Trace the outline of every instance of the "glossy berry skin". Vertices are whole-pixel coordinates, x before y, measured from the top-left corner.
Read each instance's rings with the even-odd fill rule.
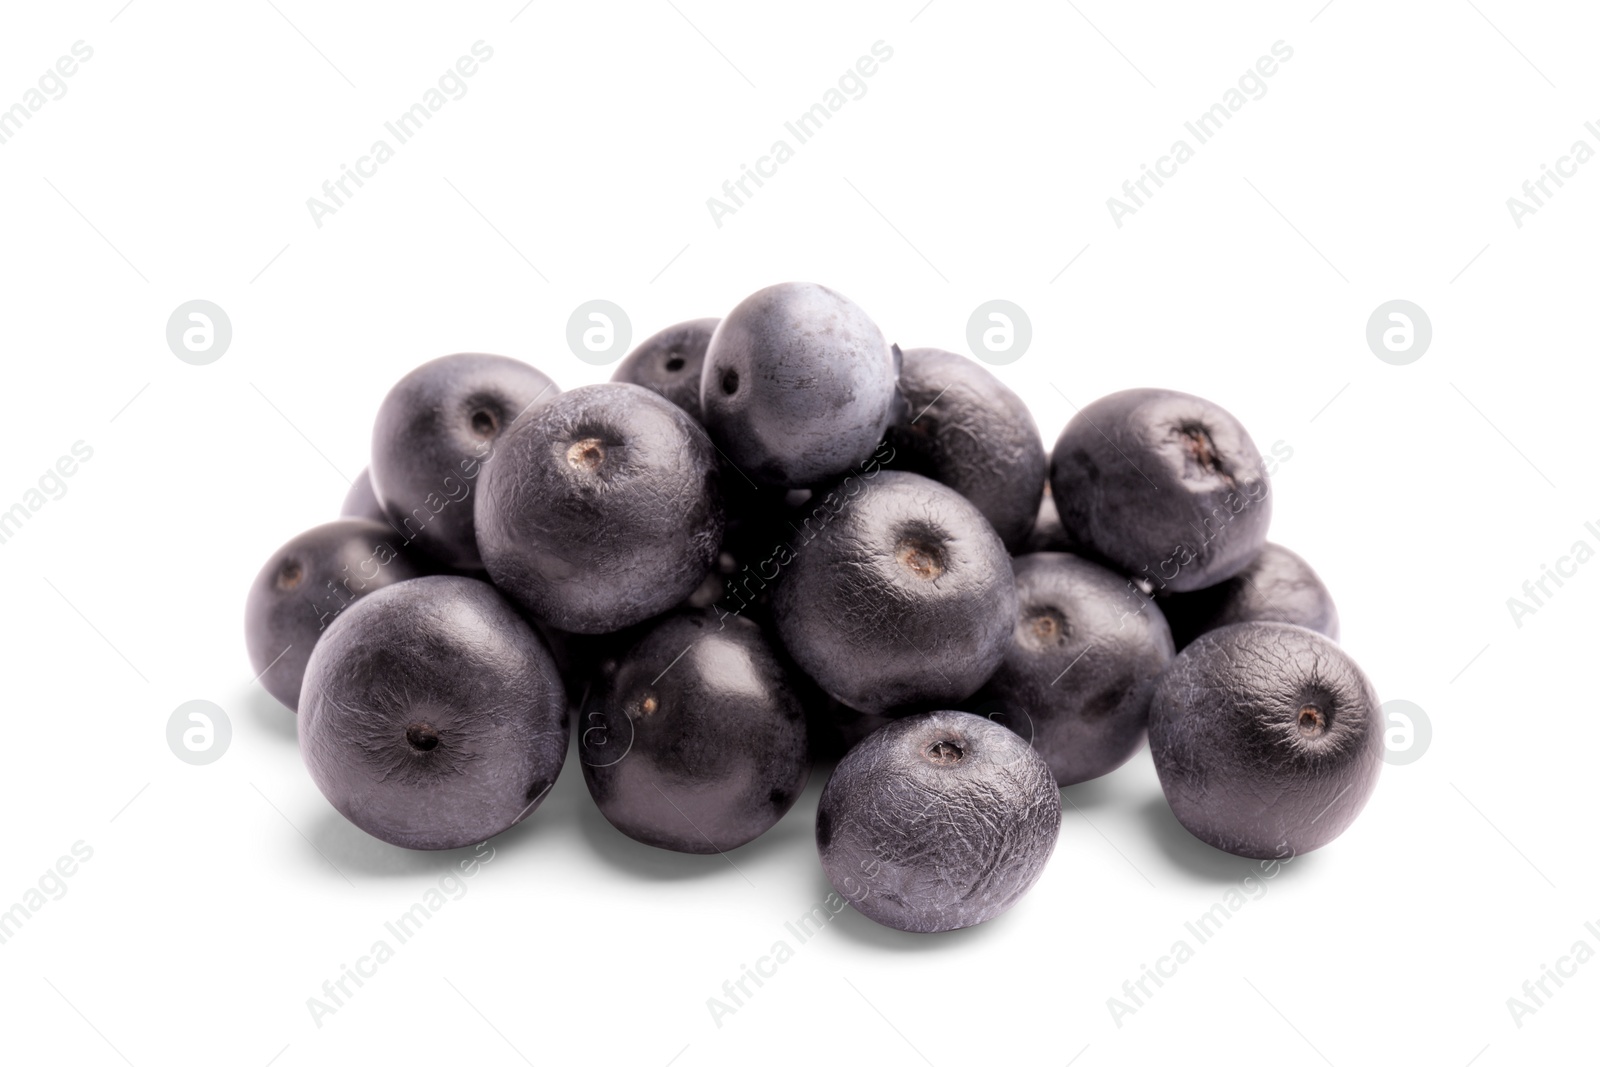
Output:
[[[710,338],[719,321],[715,318],[704,318],[680,323],[662,330],[640,343],[618,365],[610,379],[615,382],[628,382],[650,389],[681,408],[697,421],[701,419],[700,394],[701,372]]]
[[[309,665],[298,726],[301,751],[314,782],[338,811],[364,831],[389,843],[413,849],[449,849],[482,842],[522,820],[537,807],[555,781],[564,760],[570,730],[560,677],[546,645],[489,584],[469,578],[433,575],[383,589],[352,606],[317,646]]]
[[[1105,396],[1078,411],[1063,430],[1052,453],[1052,490],[1066,536],[1120,571],[1152,583],[1159,592],[1184,592],[1216,584],[1240,572],[1264,545],[1271,513],[1268,478],[1256,445],[1238,421],[1218,405],[1187,394],[1161,389],[1133,389]]]
[[[746,298],[718,324],[706,353],[700,393],[702,417],[716,444],[736,467],[758,484],[802,488],[827,481],[862,463],[875,451],[897,408],[895,353],[879,329],[859,306],[832,290],[810,283],[785,283],[765,288]]]
[[[448,568],[481,569],[474,533],[474,488],[495,453],[498,438],[532,406],[553,399],[560,391],[548,377],[525,363],[504,356],[468,353],[445,356],[419,366],[399,381],[383,400],[374,425],[370,471],[371,483],[393,526],[415,542],[418,548]]]
[[[1265,621],[1293,623],[1316,631],[1336,641],[1339,636],[1338,614],[1330,592],[1310,566],[1300,556],[1270,541],[1247,567],[1231,579],[1202,590],[1158,598],[1158,602],[1171,627],[1176,647],[1181,650],[1202,633],[1238,622]]]
[[[352,483],[344,499],[339,513],[341,518],[359,518],[383,523],[388,526],[388,518],[372,487],[369,469],[364,468]]]
[[[1030,742],[1049,765],[1059,786],[1071,785],[1105,775],[1131,758],[1144,739],[1150,703],[1158,677],[1175,656],[1165,617],[1130,581],[1092,562],[1062,552],[1019,556],[1012,561],[1019,596],[1016,623],[1003,663],[972,702],[972,708],[1008,726]]]
[[[991,919],[1013,906],[1035,884],[1055,846],[1061,819],[1061,797],[1046,763],[1016,733],[979,716],[957,711],[934,711],[901,718],[866,736],[839,762],[823,791],[818,808],[816,835],[822,866],[832,886],[860,912],[878,923],[905,931],[929,933],[965,928]]]
[[[955,491],[916,474],[880,470],[859,478],[852,476],[828,492],[781,557],[772,597],[776,629],[793,660],[830,696],[864,713],[954,704],[972,694],[1000,664],[1016,619],[1016,593],[1009,558],[993,529],[973,505]]]
[[[763,834],[787,812],[805,786],[810,766],[804,711],[793,680],[755,623],[734,617],[721,626],[713,614],[688,612],[666,617],[620,659],[579,713],[579,756],[591,795],[609,822],[626,835],[647,844],[688,854],[731,850]]]
[[[395,583],[420,577],[424,572],[400,547],[396,533],[386,525],[363,519],[340,519],[302,532],[275,551],[252,582],[246,605],[246,642],[252,668],[269,693],[292,711],[298,708],[305,670],[315,644],[337,617],[355,600]]]
[[[699,586],[715,561],[724,528],[715,450],[701,428],[682,410],[651,391],[628,382],[582,386],[540,406],[502,439],[494,462],[485,466],[476,502],[477,537],[483,562],[495,585],[534,617],[559,629],[587,634],[612,632],[675,607]]]
[[[890,467],[922,474],[952,488],[972,502],[994,528],[1009,551],[1019,551],[1034,526],[1049,466],[1034,419],[1022,399],[976,361],[934,347],[905,350],[898,387],[905,402],[903,418],[888,430],[887,438],[896,451]]]
[[[1380,706],[1373,686],[1354,661],[1329,638],[1293,624],[1250,621],[1205,633],[1180,653],[1158,684],[1151,708],[1149,740],[1162,787],[1178,821],[1199,839],[1223,851],[1250,858],[1283,858],[1320,848],[1343,832],[1361,811],[1376,784],[1381,765],[1383,734]]]

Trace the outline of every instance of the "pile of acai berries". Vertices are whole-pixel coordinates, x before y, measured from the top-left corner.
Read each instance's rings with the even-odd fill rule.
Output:
[[[722,319],[687,321],[648,338],[620,363],[611,382],[562,391],[538,369],[504,356],[458,353],[423,364],[392,387],[377,414],[369,468],[353,486],[340,519],[297,535],[269,558],[248,595],[246,641],[263,685],[297,714],[300,749],[314,782],[343,815],[372,836],[409,849],[448,849],[479,843],[528,817],[555,783],[573,738],[588,790],[610,824],[643,844],[695,854],[732,851],[771,829],[800,797],[814,764],[837,761],[819,799],[815,839],[828,880],[863,915],[905,931],[966,928],[1008,910],[1036,881],[1056,844],[1063,787],[1108,774],[1148,743],[1173,814],[1198,839],[1239,856],[1282,859],[1327,844],[1352,822],[1374,788],[1383,750],[1378,701],[1366,676],[1336,643],[1337,617],[1327,589],[1300,556],[1266,541],[1272,502],[1264,461],[1244,427],[1214,402],[1153,387],[1114,393],[1076,411],[1048,456],[1025,403],[977,362],[939,349],[899,350],[855,303],[820,285],[791,282],[756,291]]]

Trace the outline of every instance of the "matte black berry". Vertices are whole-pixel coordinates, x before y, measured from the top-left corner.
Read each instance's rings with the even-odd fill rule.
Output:
[[[373,433],[371,471],[372,486],[394,527],[412,539],[419,548],[449,568],[477,569],[482,567],[474,537],[472,492],[480,474],[496,451],[498,438],[531,406],[554,398],[560,391],[548,377],[525,363],[499,355],[459,354],[434,359],[410,372],[392,388],[380,406]]]
[[[364,519],[340,519],[301,533],[276,550],[261,569],[250,587],[246,605],[246,644],[252,667],[269,693],[292,711],[299,705],[303,679],[314,645],[337,617],[357,599],[392,584],[421,576],[425,572],[397,546],[397,535],[387,525]]]
[[[579,754],[589,791],[607,820],[628,836],[650,845],[687,853],[709,853],[731,850],[763,834],[788,811],[806,784],[810,766],[805,716],[795,683],[755,623],[735,617],[720,625],[714,615],[688,611],[664,619],[621,658],[579,713]]]
[[[822,866],[832,886],[861,913],[881,924],[911,932],[938,932],[968,927],[991,919],[1012,907],[1036,882],[1056,844],[1061,818],[1061,797],[1047,765],[1022,739],[1006,728],[975,715],[957,711],[935,711],[899,719],[863,738],[839,763],[822,792],[815,829]]]
[[[896,453],[889,466],[925,475],[956,490],[974,504],[994,528],[1009,551],[1020,550],[1034,525],[1048,468],[1045,452],[1034,419],[1022,399],[976,361],[934,347],[905,350],[899,385],[905,404],[905,417],[886,434]]]
[[[882,438],[897,407],[895,354],[879,329],[860,307],[832,290],[810,283],[785,283],[763,289],[745,299],[717,326],[706,353],[701,385],[701,414],[712,436],[731,462],[757,483],[790,487],[810,486],[836,477],[867,460]]]
[[[390,586],[352,605],[317,645],[308,667],[299,723],[300,748],[314,782],[338,811],[368,834],[411,849],[449,849],[481,842],[516,824],[539,806],[561,770],[569,737],[569,723],[557,668],[542,640],[488,583],[454,576],[429,576]]]
[[[973,701],[972,707],[1028,738],[1049,765],[1059,785],[1066,786],[1105,775],[1127,761],[1142,745],[1156,680],[1174,657],[1173,643],[1165,620],[1150,599],[1127,579],[1089,561],[1062,552],[1019,556],[1012,561],[1019,596],[1016,624],[1002,664]]]
[[[1330,592],[1312,569],[1300,556],[1270,541],[1247,567],[1232,578],[1206,589],[1162,597],[1158,601],[1170,624],[1176,646],[1181,650],[1202,633],[1238,622],[1271,621],[1298,624],[1337,640],[1339,636],[1338,614]]]
[[[628,382],[651,389],[681,408],[697,420],[701,418],[700,393],[701,373],[708,344],[719,319],[705,318],[680,323],[662,330],[639,344],[618,365],[611,378],[613,382]]]
[[[483,562],[495,584],[533,616],[560,629],[589,634],[612,632],[675,607],[700,585],[716,558],[724,527],[715,450],[702,429],[685,412],[653,392],[628,382],[582,386],[538,407],[506,435],[482,477],[476,504],[477,538]]]
[[[1178,821],[1200,840],[1225,851],[1250,858],[1282,858],[1311,851],[1332,841],[1354,821],[1374,789],[1381,766],[1383,734],[1380,704],[1369,679],[1334,641],[1306,628],[1283,623],[1247,622],[1204,633],[1179,655],[1157,685],[1151,708],[1149,741],[1162,787]]]
[[[831,697],[868,713],[953,704],[971,695],[999,665],[1014,625],[1017,600],[1009,558],[993,529],[972,504],[949,487],[907,472],[882,471],[861,477],[851,476],[824,495],[777,564],[773,601],[775,624],[789,654]]]
[[[1133,389],[1098,399],[1075,414],[1059,437],[1052,455],[1052,491],[1067,536],[1121,571],[1150,582],[1160,591],[1182,592],[1211,586],[1240,572],[1264,545],[1271,513],[1268,479],[1259,451],[1235,417],[1211,401],[1169,390]]]

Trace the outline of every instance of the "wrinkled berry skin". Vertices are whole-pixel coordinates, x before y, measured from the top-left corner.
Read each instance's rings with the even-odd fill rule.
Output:
[[[1065,786],[1097,778],[1123,765],[1138,749],[1145,735],[1150,703],[1158,677],[1173,659],[1174,649],[1166,621],[1147,596],[1126,579],[1094,563],[1062,552],[1020,556],[1012,560],[1019,598],[1016,625],[1003,662],[969,706],[1008,726],[1030,742],[1050,766],[1058,785]]]
[[[420,577],[424,572],[403,550],[394,531],[384,524],[364,519],[340,519],[302,532],[275,551],[252,582],[246,605],[246,642],[252,668],[269,693],[292,711],[298,708],[306,668],[315,644],[340,613],[358,598],[395,583]]]
[[[897,357],[882,333],[860,307],[829,288],[809,283],[785,283],[762,289],[741,302],[717,326],[706,353],[700,395],[702,418],[717,445],[733,464],[758,484],[804,488],[838,477],[869,458],[880,441],[900,403],[896,391]]]
[[[538,620],[560,629],[581,634],[607,634],[675,607],[699,587],[716,558],[724,527],[715,450],[700,427],[683,411],[650,390],[626,382],[582,386],[540,406],[503,437],[493,462],[485,466],[476,501],[476,527],[480,553],[493,583]]]
[[[441,357],[417,367],[395,385],[382,402],[374,425],[370,474],[373,488],[393,527],[412,539],[420,550],[448,568],[482,569],[474,534],[472,497],[481,472],[495,453],[497,439],[531,406],[553,399],[560,391],[548,377],[525,363],[504,356],[466,353]]]
[[[891,467],[921,474],[950,487],[971,501],[992,525],[1010,552],[1022,548],[1035,522],[1049,466],[1037,427],[1024,401],[981,365],[963,356],[934,348],[905,350],[899,385],[905,403],[904,416],[886,435],[896,452]]]
[[[830,696],[859,711],[877,714],[959,702],[972,694],[999,666],[1016,619],[1016,592],[1008,556],[993,529],[973,505],[955,491],[916,474],[880,470],[867,477],[845,479],[824,498],[781,557],[772,596],[775,625],[789,655]]]
[[[1157,598],[1171,628],[1176,647],[1181,650],[1202,633],[1239,622],[1266,621],[1293,623],[1316,631],[1336,641],[1339,636],[1338,614],[1330,592],[1307,562],[1286,548],[1269,542],[1246,568],[1234,577],[1207,589]]]
[[[343,502],[339,513],[341,518],[359,518],[383,523],[387,526],[389,520],[372,487],[369,469],[364,468],[352,483]]]
[[[412,849],[449,849],[482,842],[522,820],[537,807],[555,781],[564,760],[570,730],[560,676],[544,643],[488,583],[456,576],[428,576],[382,589],[351,606],[316,646],[309,665],[298,725],[300,748],[314,782],[338,811],[361,829],[386,842]]]
[[[1373,686],[1353,660],[1332,640],[1306,628],[1284,623],[1248,622],[1205,633],[1179,654],[1158,684],[1151,706],[1149,741],[1162,787],[1178,821],[1201,841],[1234,855],[1262,859],[1299,855],[1325,845],[1345,830],[1362,810],[1376,784],[1381,765],[1383,734],[1380,706]]]
[[[731,617],[722,627],[713,614],[688,612],[667,617],[621,657],[579,713],[579,756],[590,793],[609,822],[631,838],[660,848],[699,854],[726,851],[751,841],[776,824],[803,791],[810,769],[805,714],[794,682],[755,622]]]
[[[700,396],[701,372],[710,338],[719,321],[714,317],[682,322],[662,330],[640,343],[619,363],[610,380],[616,382],[628,382],[650,389],[681,408],[697,421],[701,419]]]
[[[1078,411],[1063,430],[1052,453],[1052,490],[1066,536],[1116,569],[1151,583],[1162,592],[1183,592],[1214,585],[1240,572],[1264,545],[1272,511],[1268,480],[1261,456],[1248,433],[1230,413],[1205,399],[1169,390],[1133,389],[1105,396]]]
[[[1061,818],[1061,797],[1046,763],[1014,732],[979,716],[947,709],[900,718],[863,738],[838,764],[823,791],[818,808],[816,836],[823,869],[837,892],[868,918],[897,930],[928,933],[959,929],[987,921],[1012,907],[1036,882],[1056,844]]]

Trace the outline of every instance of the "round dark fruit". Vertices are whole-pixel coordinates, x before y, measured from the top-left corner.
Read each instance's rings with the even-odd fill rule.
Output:
[[[689,853],[723,852],[747,843],[771,828],[790,808],[806,784],[810,768],[805,715],[793,681],[756,623],[734,617],[723,624],[704,612],[684,612],[663,620],[622,656],[579,713],[579,756],[590,792],[607,821],[628,836],[653,846]]]
[[[724,527],[715,450],[700,427],[684,411],[647,389],[626,382],[582,386],[541,405],[502,438],[494,462],[486,465],[475,504],[479,551],[493,583],[537,619],[564,630],[592,635],[617,630],[677,606],[699,586],[716,559]]]
[[[616,382],[629,382],[652,390],[678,406],[698,421],[701,415],[700,394],[701,373],[708,342],[719,320],[714,317],[682,322],[662,330],[643,341],[619,363],[610,380]]]
[[[425,572],[397,546],[396,532],[386,525],[369,520],[352,518],[326,523],[297,535],[274,552],[252,582],[246,605],[246,644],[252,667],[267,692],[291,710],[298,708],[306,667],[315,644],[336,618],[356,600],[384,587],[420,576]]]
[[[434,575],[387,587],[351,606],[318,644],[309,663],[298,726],[301,751],[314,782],[338,811],[360,828],[383,841],[413,849],[450,849],[482,842],[522,820],[539,805],[561,771],[570,729],[559,675],[546,645],[489,584],[469,578]]]
[[[899,385],[905,404],[905,418],[888,431],[887,438],[896,452],[888,466],[921,474],[950,487],[971,501],[995,529],[1009,551],[1020,551],[1034,525],[1047,472],[1047,460],[1035,421],[1022,399],[976,361],[934,347],[905,350]]]
[[[1013,560],[1018,596],[1016,624],[1002,664],[974,699],[973,706],[1030,740],[1050,767],[1058,785],[1067,786],[1099,777],[1119,767],[1137,751],[1145,735],[1150,703],[1158,677],[1173,659],[1174,649],[1165,619],[1148,597],[1125,578],[1091,562],[1062,552],[1020,556]]]
[[[1203,588],[1230,578],[1244,568],[1264,545],[1271,513],[1268,478],[1259,453],[1248,433],[1231,414],[1209,400],[1166,389],[1133,389],[1102,397],[1077,412],[1061,433],[1052,455],[1052,492],[1067,536],[1117,569],[1151,583],[1160,592],[1182,592]]]
[[[707,349],[701,382],[700,407],[708,431],[731,462],[758,484],[803,488],[834,478],[867,460],[881,440],[899,403],[896,391],[896,356],[880,330],[859,306],[832,290],[811,283],[785,283],[765,288],[746,298],[718,324]]]
[[[373,433],[370,472],[372,486],[392,525],[437,561],[451,568],[477,569],[482,567],[474,535],[472,494],[480,475],[495,454],[498,440],[530,407],[554,398],[560,391],[548,377],[523,362],[499,355],[457,354],[434,359],[410,372],[392,388],[380,406]]]
[[[1201,841],[1238,856],[1265,859],[1301,854],[1323,846],[1347,829],[1366,803],[1378,779],[1384,742],[1380,706],[1373,686],[1351,657],[1329,638],[1294,624],[1248,621],[1203,634],[1179,654],[1158,683],[1150,711],[1149,742],[1163,789],[1178,821]]]
[[[872,713],[954,704],[971,695],[999,666],[1015,623],[1016,593],[1009,558],[996,533],[974,506],[952,489],[916,474],[881,470],[867,476],[849,476],[823,496],[775,564],[777,572],[772,601],[777,630],[794,661],[832,697],[860,711]]]
[[[1170,624],[1176,647],[1181,650],[1202,633],[1239,622],[1266,621],[1291,623],[1312,629],[1337,641],[1339,634],[1338,614],[1329,590],[1305,560],[1282,546],[1269,542],[1246,568],[1232,578],[1205,589],[1158,598],[1158,602]]]
[[[992,919],[1014,905],[1035,884],[1055,846],[1062,816],[1060,794],[1045,761],[1013,732],[982,717],[958,711],[932,711],[897,720],[867,735],[841,759],[822,792],[815,829],[822,866],[832,886],[861,913],[883,925],[910,932],[939,932],[967,927]]]

